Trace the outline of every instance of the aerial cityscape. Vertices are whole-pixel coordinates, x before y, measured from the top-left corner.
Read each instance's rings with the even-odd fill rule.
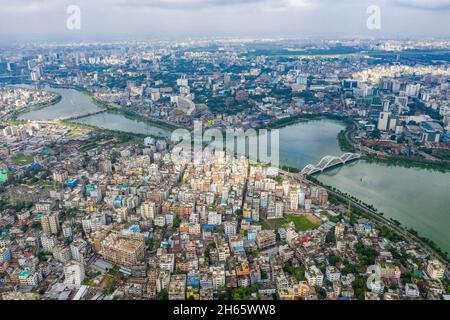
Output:
[[[83,31],[83,5],[63,7],[65,32],[51,38],[53,21],[37,23],[36,32],[18,28],[10,33],[0,31],[0,300],[450,300],[450,196],[450,35],[432,34],[432,29],[411,27],[411,32],[426,32],[429,36],[378,34],[370,36],[294,36],[230,35],[220,33],[213,23],[207,35],[121,38],[106,33],[96,39],[89,33],[63,38],[74,29]],[[205,13],[214,16],[215,10],[244,10],[218,1],[161,1],[135,1],[154,10],[170,11],[179,6],[194,18],[194,6],[205,6]],[[279,1],[265,1],[242,1],[246,7],[264,3],[264,10],[316,10],[308,6],[315,1]],[[0,5],[14,16],[47,9],[37,1],[27,0],[27,8],[18,7],[11,1],[0,1]],[[422,10],[417,0],[399,10],[429,12],[443,10],[449,18],[449,1],[429,1],[434,4]],[[378,29],[376,5],[366,9],[362,12],[368,28]],[[189,22],[188,33],[204,27],[198,22]],[[88,16],[87,26],[94,27]],[[30,29],[36,21],[30,18]]]

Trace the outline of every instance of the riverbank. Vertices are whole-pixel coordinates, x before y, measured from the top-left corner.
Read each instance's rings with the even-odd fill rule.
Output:
[[[450,163],[446,162],[429,161],[429,160],[393,155],[388,157],[384,157],[371,155],[366,155],[361,158],[369,163],[375,163],[384,164],[390,166],[397,166],[407,168],[416,168],[428,170],[432,170],[442,172],[450,172]]]
[[[314,177],[308,175],[307,180],[319,186],[326,188],[331,193],[330,202],[338,201],[340,204],[349,205],[349,201],[353,202],[355,205],[350,209],[361,217],[370,219],[371,216],[362,211],[370,212],[372,216],[375,215],[382,221],[387,222],[394,231],[400,231],[404,235],[405,233],[410,235],[414,238],[416,238],[431,249],[436,254],[448,263],[450,259],[448,252],[446,252],[432,240],[426,237],[421,236],[417,231],[412,228],[405,227],[396,219],[384,217],[384,213],[379,211],[372,205],[366,203],[357,198],[334,187],[323,183]],[[347,199],[348,201],[340,201],[336,198]],[[362,209],[357,210],[356,206],[360,207]]]
[[[287,126],[302,122],[306,122],[310,121],[326,119],[347,122],[346,118],[335,114],[326,113],[322,114],[301,114],[287,118],[279,119],[271,122],[266,125],[259,126],[255,129],[280,129]]]
[[[347,119],[346,124],[346,129],[343,130],[339,132],[337,138],[340,149],[345,152],[350,152],[355,153],[356,149],[350,140],[349,135],[356,127],[353,121]]]
[[[5,118],[7,122],[8,121],[17,122],[23,121],[18,119],[19,116],[28,112],[40,110],[58,103],[62,100],[62,96],[58,93],[55,93],[55,97],[50,100],[50,101],[29,106],[20,110],[15,111],[11,113]]]
[[[158,120],[140,116],[132,111],[124,110],[121,108],[115,107],[108,103],[99,99],[91,92],[83,88],[73,88],[85,94],[90,98],[92,102],[100,108],[107,110],[112,113],[120,114],[124,116],[128,119],[138,121],[164,129],[171,131],[173,131],[182,127],[167,123],[163,121]]]
[[[42,83],[47,84],[50,88],[65,89],[70,89],[75,90],[87,96],[93,104],[94,104],[99,108],[115,114],[120,114],[124,116],[128,119],[137,121],[163,129],[171,131],[175,130],[182,127],[178,126],[159,120],[155,119],[151,119],[147,117],[142,117],[135,113],[121,108],[115,107],[108,103],[99,99],[90,91],[80,86],[60,84],[46,81]],[[81,115],[80,118],[84,118]],[[27,110],[30,111],[35,111],[33,110]]]
[[[413,157],[394,155],[379,156],[381,155],[367,154],[360,158],[370,163],[378,163],[393,166],[397,166],[407,168],[416,168],[430,170],[435,170],[441,172],[446,172],[450,171],[450,162],[446,161],[432,161],[425,159]],[[356,128],[354,123],[350,119],[346,119],[346,128],[339,133],[337,137],[340,149],[345,152],[356,152],[357,149],[351,140],[349,136],[354,129]]]
[[[157,139],[161,139],[161,137],[154,136],[145,134],[141,134],[114,130],[105,129],[90,125],[70,122],[64,121],[57,121],[62,125],[70,127],[76,129],[87,129],[108,134],[117,138],[123,142],[132,141],[138,143],[143,143],[145,138],[150,137]]]
[[[116,135],[132,136],[141,139],[142,142],[146,137],[150,137],[156,139],[163,139],[165,138],[160,136],[149,134],[145,134],[130,132],[128,132],[120,130],[114,130],[103,128],[93,125],[82,123],[76,122],[62,121],[58,121],[59,124],[66,126],[74,128],[78,128],[89,129],[95,131],[100,131]]]

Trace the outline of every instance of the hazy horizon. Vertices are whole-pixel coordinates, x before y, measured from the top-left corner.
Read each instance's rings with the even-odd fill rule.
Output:
[[[379,39],[386,38],[450,38],[450,0],[127,0],[24,0],[18,1],[0,0],[0,7],[3,14],[0,23],[0,42],[44,40],[50,41],[111,40],[122,40],[126,38],[141,39],[145,38],[168,39],[244,37],[265,38],[332,38],[371,37]],[[66,23],[70,13],[66,12],[70,5],[76,5],[80,9],[81,17],[80,30],[71,30],[67,28]],[[367,8],[374,5],[380,7],[380,29],[369,29],[366,24],[369,14]]]

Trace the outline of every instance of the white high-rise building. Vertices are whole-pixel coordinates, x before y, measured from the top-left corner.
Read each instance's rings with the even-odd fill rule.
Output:
[[[305,206],[306,194],[304,189],[300,189],[299,192],[299,205],[303,207]]]
[[[145,219],[149,219],[153,220],[155,219],[156,211],[156,207],[155,203],[151,202],[147,203],[143,203],[140,208],[141,217]]]
[[[62,232],[64,237],[66,238],[71,237],[73,233],[72,232],[72,226],[70,222],[69,221],[65,221],[62,225]]]
[[[299,199],[299,195],[298,191],[291,191],[290,194],[290,209],[292,210],[296,210],[298,209]]]
[[[43,215],[42,214],[41,221],[41,225],[43,230],[47,235],[54,234],[58,234],[59,228],[59,214],[55,212],[52,213]]]
[[[283,195],[284,197],[288,197],[289,196],[290,188],[290,183],[287,181],[283,181],[282,185],[283,187]]]
[[[277,201],[275,204],[275,218],[282,218],[284,213],[284,203],[280,201]]]
[[[81,263],[76,261],[72,261],[70,262],[64,266],[64,272],[65,278],[64,283],[78,286],[82,286],[81,285],[85,277],[85,271],[83,263]]]
[[[44,235],[41,236],[40,241],[41,239],[41,244],[43,248],[43,250],[49,252],[53,252],[53,250],[56,245],[56,238],[52,236],[48,236],[44,234]]]
[[[229,236],[235,235],[237,231],[237,223],[234,221],[227,221],[225,222],[224,223],[224,230],[226,235]]]
[[[408,84],[406,87],[405,91],[407,96],[412,97],[418,97],[420,92],[421,85],[419,84]]]
[[[386,131],[389,129],[390,119],[391,113],[389,112],[384,111],[382,112],[381,112],[379,117],[378,124],[377,128],[381,131]]]

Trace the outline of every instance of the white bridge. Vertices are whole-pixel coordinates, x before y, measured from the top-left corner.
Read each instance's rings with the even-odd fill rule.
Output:
[[[322,172],[327,169],[339,165],[343,165],[353,160],[359,159],[361,156],[360,154],[352,153],[346,153],[339,157],[332,156],[326,155],[328,156],[323,157],[317,165],[309,164],[303,168],[301,172],[304,174],[309,175],[319,172]]]

